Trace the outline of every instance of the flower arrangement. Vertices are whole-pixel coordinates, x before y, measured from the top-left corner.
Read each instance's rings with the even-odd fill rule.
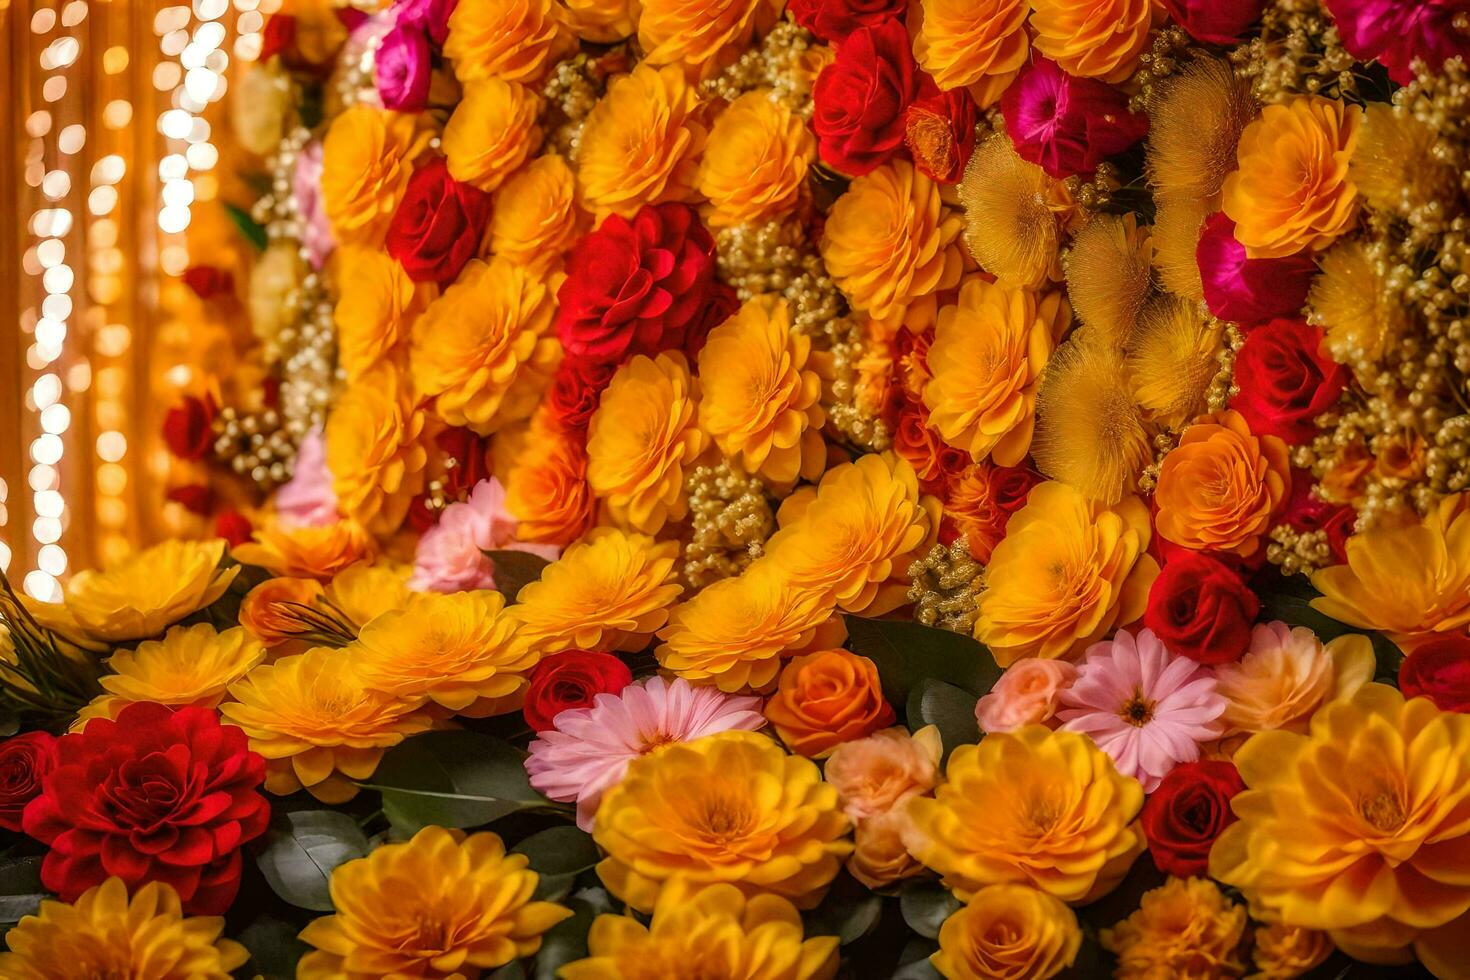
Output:
[[[218,539],[168,542],[71,579],[58,606],[0,595],[0,817],[9,930],[0,976],[45,978],[59,962],[105,976],[631,980],[635,978],[1470,977],[1470,7],[1449,0],[289,0],[270,21],[237,123],[265,193],[235,216],[261,247],[248,270],[193,270],[214,303],[245,303],[260,345],[223,392],[260,378],[256,415],[201,393],[169,414],[169,445],[255,483],[255,502],[218,515]]]

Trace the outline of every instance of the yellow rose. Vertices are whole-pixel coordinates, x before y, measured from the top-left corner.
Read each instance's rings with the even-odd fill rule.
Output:
[[[441,143],[450,177],[492,193],[540,148],[543,132],[537,124],[542,99],[523,85],[493,77],[469,84],[445,126]]]
[[[1034,46],[1039,52],[1058,63],[1067,73],[1080,77],[1097,78],[1110,83],[1122,82],[1131,75],[1148,43],[1154,16],[1164,13],[1152,0],[1030,0],[1033,11],[1030,22],[1035,33]]]
[[[914,37],[914,52],[917,61],[933,78],[943,91],[966,86],[983,109],[993,106],[1027,61],[1029,44],[1025,26],[1030,4],[1021,0],[921,0],[918,34]]]
[[[687,67],[700,78],[710,78],[735,61],[756,35],[766,33],[780,17],[784,4],[783,0],[644,0],[638,23],[638,38],[648,64]]]
[[[404,194],[412,172],[412,161],[428,147],[430,135],[419,128],[416,115],[394,112],[359,103],[343,111],[333,121],[324,140],[321,185],[324,209],[338,244],[360,244],[374,248],[382,246],[390,220]]]
[[[503,184],[494,199],[490,231],[490,249],[493,254],[525,267],[534,274],[544,276],[560,266],[562,256],[586,229],[586,217],[575,202],[575,175],[563,156],[548,154],[533,160]]]
[[[940,974],[949,980],[1047,980],[1075,962],[1083,938],[1073,910],[1053,896],[1022,884],[997,884],[980,889],[966,905],[946,919],[939,932],[940,949],[929,958]]]
[[[86,570],[75,573],[65,586],[65,606],[79,628],[91,639],[114,643],[144,639],[161,634],[167,627],[215,601],[227,590],[239,572],[239,567],[218,568],[227,544],[223,539],[204,541],[167,540],[98,570]]]
[[[554,0],[478,0],[455,7],[449,18],[443,53],[453,64],[455,75],[462,84],[493,78],[526,84],[538,83],[548,73],[552,65],[575,47],[575,40],[566,29],[561,8]]]
[[[1122,980],[1151,980],[1156,977],[1201,976],[1236,979],[1246,973],[1242,952],[1247,917],[1245,908],[1234,904],[1207,878],[1170,878],[1164,885],[1143,894],[1139,908],[1126,919],[1100,934],[1101,944],[1119,958],[1114,976]]]
[[[711,201],[706,219],[713,228],[761,223],[785,216],[795,210],[805,194],[807,172],[816,155],[816,140],[805,121],[763,88],[740,96],[718,116],[711,130],[698,175],[698,191]]]
[[[398,261],[376,248],[348,245],[334,252],[338,299],[332,314],[337,331],[338,359],[350,384],[360,380],[366,373],[399,350],[399,344],[407,339],[410,326],[429,300],[433,289],[413,283]]]
[[[341,512],[376,534],[390,534],[402,524],[413,496],[422,490],[427,454],[420,438],[426,421],[407,387],[393,370],[378,369],[344,390],[328,416],[325,427],[326,459]]]

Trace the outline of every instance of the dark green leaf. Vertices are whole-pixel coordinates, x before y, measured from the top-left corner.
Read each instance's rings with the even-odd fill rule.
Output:
[[[882,897],[872,892],[845,873],[838,877],[822,902],[803,916],[807,935],[836,935],[842,945],[847,945],[865,936],[878,924],[882,910]]]
[[[526,551],[512,550],[490,550],[482,552],[494,563],[495,588],[505,596],[507,603],[513,603],[524,585],[539,579],[544,569],[549,563],[546,559]]]
[[[311,948],[297,937],[301,927],[265,912],[233,937],[250,951],[251,958],[242,976],[262,976],[269,980],[292,980],[296,977],[297,962]]]
[[[569,892],[579,874],[595,866],[600,859],[600,853],[591,836],[574,826],[560,826],[531,835],[512,848],[513,852],[525,854],[529,859],[531,868],[540,875],[535,896],[538,900],[559,900]]]
[[[1057,980],[1089,980],[1110,975],[1111,971],[1106,964],[1111,958],[1102,948],[1093,934],[1089,931],[1084,931],[1083,940],[1076,957],[1071,965],[1058,974]]]
[[[1096,901],[1076,910],[1081,921],[1097,929],[1108,928],[1130,915],[1139,908],[1141,897],[1145,892],[1161,886],[1166,882],[1167,878],[1154,864],[1150,855],[1145,851],[1134,863],[1123,880],[1115,889]]]
[[[903,917],[909,928],[919,935],[929,939],[935,939],[943,922],[961,907],[961,903],[946,889],[934,882],[924,881],[906,887],[900,895],[900,907]]]
[[[486,980],[527,980],[527,973],[521,961],[517,960],[505,965],[487,975]]]
[[[900,957],[900,966],[890,980],[941,980],[940,975],[927,958],[938,948],[936,943],[930,940],[915,938],[904,947]]]
[[[40,873],[43,858],[40,854],[6,859],[0,866],[0,924],[14,924],[25,916],[36,913],[41,901],[51,896],[41,882]]]
[[[987,648],[971,637],[951,631],[902,620],[877,620],[846,616],[851,649],[877,664],[885,695],[892,704],[905,705],[920,680],[928,678],[951,684],[978,697],[988,692],[1002,674]]]
[[[266,229],[251,216],[248,211],[234,204],[226,203],[225,208],[230,219],[237,229],[257,251],[264,251],[268,241]]]
[[[906,707],[908,726],[913,732],[927,725],[934,725],[940,733],[945,759],[959,745],[977,743],[980,737],[975,711],[977,700],[976,696],[951,684],[930,678],[922,678],[911,691]]]
[[[567,964],[585,958],[589,955],[587,936],[599,911],[591,904],[576,897],[564,903],[574,912],[572,917],[564,920],[553,927],[544,935],[542,945],[534,960],[533,980],[556,980],[558,970]]]
[[[366,855],[370,846],[366,837],[352,817],[340,812],[320,810],[300,810],[291,812],[278,811],[273,816],[264,847],[255,859],[271,889],[282,899],[295,906],[315,911],[329,911],[333,909],[329,886],[332,871],[346,861]]]

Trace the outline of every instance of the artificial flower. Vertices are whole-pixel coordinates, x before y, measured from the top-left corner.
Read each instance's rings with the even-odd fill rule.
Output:
[[[1203,553],[1180,550],[1171,554],[1151,587],[1143,622],[1172,653],[1184,656],[1203,664],[1224,664],[1238,660],[1250,644],[1251,627],[1259,610],[1259,600],[1238,572],[1223,562]]]
[[[1074,912],[1052,895],[1023,884],[995,884],[978,890],[964,906],[946,919],[938,932],[939,950],[929,958],[937,971],[948,980],[1047,980],[1075,962],[1083,937]]]
[[[310,607],[323,592],[322,584],[314,579],[276,576],[267,579],[252,589],[242,600],[239,612],[239,620],[242,627],[261,644],[268,648],[274,648],[293,639],[305,629],[300,615],[302,607]]]
[[[374,554],[376,545],[363,526],[348,517],[325,525],[289,527],[279,522],[255,528],[252,540],[231,550],[231,557],[238,562],[263,568],[276,575],[326,580],[343,569]]]
[[[452,162],[448,165],[443,157],[436,156],[415,169],[389,225],[385,241],[386,250],[414,282],[450,283],[457,278],[468,261],[479,252],[491,215],[491,196],[483,190],[452,176]]]
[[[539,150],[543,133],[537,123],[541,108],[541,99],[525,86],[498,78],[488,78],[469,85],[445,125],[441,143],[450,177],[457,183],[469,185],[482,192],[494,192]],[[486,198],[484,209],[488,220],[489,204]],[[477,248],[480,243],[477,237],[473,244]]]
[[[901,152],[904,139],[903,111],[919,92],[919,72],[911,51],[908,33],[901,19],[894,18],[854,30],[838,48],[835,59],[821,71],[813,91],[812,127],[816,133],[821,161],[848,176],[864,176]]]
[[[1390,77],[1401,86],[1414,79],[1413,59],[1422,59],[1429,71],[1435,71],[1449,58],[1470,54],[1470,31],[1464,21],[1464,6],[1457,0],[1326,0],[1324,6],[1331,15],[1344,46],[1352,56],[1361,60],[1377,60],[1389,70]]]
[[[1470,712],[1470,638],[1459,636],[1446,636],[1416,646],[1404,659],[1398,674],[1399,687],[1406,697],[1427,697],[1443,711]]]
[[[265,659],[266,651],[245,629],[237,627],[218,632],[208,623],[173,627],[159,640],[145,641],[132,650],[119,650],[108,660],[112,672],[99,679],[101,686],[113,699],[123,702],[151,702],[172,706],[216,707],[225,696],[229,686]]]
[[[226,592],[239,572],[239,567],[219,568],[227,543],[221,539],[198,541],[169,540],[139,551],[100,570],[80,570],[65,585],[65,609],[78,628],[91,639],[108,642],[124,642],[158,636],[169,626],[212,603]]]
[[[1302,254],[1273,258],[1251,258],[1235,235],[1235,222],[1222,212],[1209,217],[1203,224],[1196,249],[1196,256],[1204,298],[1211,312],[1218,317],[1248,326],[1264,323],[1279,317],[1294,317],[1304,306],[1317,266],[1309,255]]]
[[[1314,420],[1335,404],[1349,377],[1348,370],[1320,352],[1323,332],[1299,320],[1275,320],[1250,330],[1236,355],[1235,376],[1239,391],[1231,400],[1231,406],[1242,415],[1253,433],[1276,436],[1293,445],[1310,441],[1318,432]]]
[[[1140,819],[1154,864],[1165,873],[1182,877],[1202,875],[1206,872],[1210,848],[1220,833],[1236,819],[1229,802],[1246,787],[1232,762],[1217,760],[1201,760],[1178,765],[1167,774],[1146,800]]]
[[[517,537],[517,521],[507,508],[505,488],[494,477],[477,483],[466,501],[451,504],[444,509],[437,524],[420,537],[415,551],[414,568],[409,587],[418,591],[453,592],[495,588],[495,562],[486,552],[503,550],[522,551],[548,561],[556,559],[560,551],[555,545],[521,543]]]
[[[397,24],[382,37],[374,57],[374,79],[379,100],[385,109],[409,113],[422,111],[428,103],[433,68],[429,40],[423,32],[407,25]]]
[[[1076,175],[1091,176],[1104,159],[1118,155],[1141,140],[1148,131],[1148,118],[1130,111],[1128,98],[1122,91],[1095,79],[1074,77],[1046,58],[1037,58],[1022,70],[1018,79],[1006,89],[1001,101],[1006,131],[1021,158],[1039,166],[1051,177],[1063,179]]]
[[[829,44],[835,44],[845,40],[855,31],[863,27],[876,26],[891,18],[902,18],[908,6],[908,0],[789,0],[787,8],[795,22]]]
[[[1304,733],[1313,715],[1327,702],[1349,698],[1373,677],[1375,661],[1370,640],[1359,634],[1345,634],[1324,645],[1307,627],[1291,627],[1280,621],[1260,624],[1252,630],[1249,647],[1238,662],[1218,664],[1215,673],[1218,691],[1228,702],[1222,718],[1228,733],[1247,733],[1280,729]]]
[[[647,62],[652,65],[678,65],[700,78],[710,78],[735,61],[756,35],[763,35],[775,25],[782,11],[784,0],[719,0],[713,4],[706,0],[642,0],[642,10],[638,20],[638,40]]]
[[[557,61],[574,47],[574,41],[567,31],[559,6],[550,0],[488,0],[484,2],[458,3],[448,18],[448,29],[443,45],[443,55],[452,62],[455,75],[462,85],[493,78],[526,84],[538,83]]]
[[[765,714],[786,746],[797,754],[818,758],[826,757],[839,744],[870,735],[895,721],[895,712],[882,695],[876,664],[871,660],[840,648],[814,652],[794,658],[782,670],[776,692],[766,703]]]
[[[524,450],[516,459],[506,483],[506,509],[518,519],[517,533],[522,541],[565,546],[579,539],[594,524],[596,503],[586,479],[587,460],[584,437],[554,425],[548,427],[539,422],[533,421]]]
[[[575,175],[566,158],[555,154],[545,154],[531,161],[504,182],[496,194],[490,226],[490,251],[495,255],[527,267],[534,273],[543,275],[551,271],[581,233],[584,217],[575,200]]]
[[[1171,878],[1162,886],[1143,893],[1138,910],[1099,935],[1102,945],[1119,958],[1114,976],[1122,980],[1145,980],[1152,977],[1187,974],[1223,977],[1244,976],[1243,950],[1247,920],[1245,908],[1235,904],[1209,879],[1197,878]]]
[[[968,87],[983,109],[993,105],[1019,73],[1027,58],[1029,46],[1025,25],[1029,5],[1019,0],[987,0],[978,4],[961,0],[920,0],[922,14],[913,44],[915,59],[943,90]]]
[[[816,142],[805,122],[769,90],[756,90],[737,97],[715,120],[701,161],[696,188],[710,201],[706,220],[716,228],[760,223],[784,217],[795,210],[805,195],[807,172],[816,155]]]
[[[423,486],[427,455],[420,438],[425,424],[425,415],[417,406],[413,393],[395,371],[380,369],[347,387],[339,396],[325,423],[327,466],[333,477],[333,488],[343,514],[376,534],[395,531],[406,515],[412,498]]]
[[[1054,61],[1069,74],[1084,78],[1097,78],[1109,83],[1120,83],[1131,75],[1148,43],[1155,10],[1152,0],[1032,0],[1031,28],[1035,33],[1033,44],[1037,51]]]
[[[530,672],[522,714],[533,731],[540,733],[554,728],[556,719],[564,710],[593,707],[598,694],[617,694],[633,682],[632,673],[626,664],[614,655],[595,651],[565,650],[542,659]]]
[[[1263,5],[1262,0],[1160,0],[1172,19],[1196,40],[1210,44],[1232,46],[1238,43],[1245,32],[1260,17]]]
[[[1050,723],[1062,705],[1061,697],[1077,678],[1077,668],[1071,662],[1060,660],[1025,657],[1014,662],[1005,669],[990,691],[978,700],[975,709],[978,728],[985,733],[1014,731],[1027,725]]]
[[[55,766],[57,759],[56,738],[46,731],[31,731],[6,738],[0,745],[0,826],[14,834],[22,831],[22,815],[26,806],[41,793],[44,779]]]
[[[842,742],[831,751],[824,766],[824,779],[837,790],[843,812],[856,824],[899,808],[911,797],[931,792],[940,780],[941,739],[937,728],[927,725],[911,735],[902,727],[887,728],[863,737]]]
[[[332,122],[323,141],[323,163],[321,186],[323,204],[335,241],[374,247],[382,245],[392,217],[407,190],[413,162],[428,146],[429,134],[421,129],[415,115],[392,112],[360,103],[343,111]]]
[[[987,463],[968,465],[948,478],[943,493],[945,506],[944,516],[957,535],[964,534],[971,554],[978,561],[988,563],[996,546],[1003,540],[1008,519],[1024,505],[1031,490],[1042,481],[1042,477],[1028,467],[1002,467]]]

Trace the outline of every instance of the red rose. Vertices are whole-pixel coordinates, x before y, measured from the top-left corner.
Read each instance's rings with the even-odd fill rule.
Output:
[[[1197,41],[1220,45],[1234,45],[1251,25],[1260,18],[1263,0],[1162,0],[1163,5],[1172,19]]]
[[[614,214],[576,244],[567,262],[566,278],[559,291],[558,336],[568,356],[616,364],[633,354],[651,354],[683,345],[689,329],[700,322],[706,307],[724,287],[715,282],[715,242],[690,206],[678,203],[644,206],[631,221]]]
[[[206,300],[233,290],[233,276],[229,271],[218,266],[204,265],[194,265],[187,268],[181,277],[184,283],[200,298]]]
[[[215,408],[209,400],[186,395],[181,404],[167,411],[163,425],[163,436],[171,453],[180,459],[198,459],[208,451],[213,441],[212,423],[215,416]]]
[[[1257,435],[1275,435],[1292,444],[1304,443],[1319,431],[1312,421],[1335,403],[1347,380],[1346,368],[1320,353],[1321,331],[1299,320],[1276,320],[1250,331],[1236,356],[1234,376],[1240,392],[1230,402]]]
[[[919,93],[920,74],[911,52],[909,35],[901,20],[888,19],[877,25],[858,28],[839,46],[835,58],[819,75],[813,91],[814,112],[811,122],[818,138],[820,158],[827,164],[845,175],[858,176],[872,171],[901,151],[905,136],[904,111]]]
[[[908,0],[789,0],[787,9],[798,24],[822,40],[832,43],[844,41],[853,32],[863,27],[875,26],[894,18],[902,18],[908,5]]]
[[[941,484],[966,467],[972,461],[969,453],[946,444],[937,432],[928,425],[929,411],[921,404],[905,400],[899,411],[893,434],[893,449],[912,466],[926,493],[934,493]]]
[[[595,695],[602,693],[616,694],[633,681],[631,671],[619,658],[608,653],[568,650],[547,656],[531,672],[523,710],[528,725],[538,733],[554,728],[553,720],[562,711],[593,706]]]
[[[29,802],[41,793],[43,778],[54,768],[56,760],[56,739],[48,733],[37,731],[18,735],[0,742],[0,827],[15,832],[22,831],[22,813]]]
[[[978,108],[972,96],[963,88],[941,92],[932,80],[924,76],[921,83],[920,96],[906,108],[904,119],[906,144],[917,169],[939,183],[958,183],[976,145]]]
[[[1234,236],[1235,222],[1222,212],[1207,218],[1195,251],[1206,303],[1213,314],[1222,319],[1249,326],[1263,323],[1275,318],[1296,316],[1305,304],[1310,284],[1317,270],[1314,260],[1307,253],[1275,259],[1254,259],[1247,256],[1245,248]]]
[[[1326,531],[1328,543],[1332,551],[1334,563],[1346,563],[1346,542],[1353,532],[1357,516],[1355,510],[1350,505],[1329,503],[1311,493],[1316,482],[1310,473],[1298,468],[1292,468],[1292,491],[1281,518],[1284,524],[1301,533]]]
[[[435,443],[445,457],[446,470],[442,480],[443,488],[450,499],[460,500],[467,496],[478,483],[490,477],[488,458],[489,437],[479,436],[470,429],[462,427],[447,427],[435,436]],[[455,461],[453,466],[447,466],[449,460]]]
[[[242,863],[239,847],[263,833],[270,817],[270,805],[258,790],[266,775],[263,757],[249,750],[242,729],[221,725],[214,711],[192,706],[175,711],[153,702],[138,702],[123,708],[116,721],[96,718],[81,732],[58,739],[56,765],[43,781],[43,791],[23,811],[24,832],[52,847],[42,866],[42,883],[68,903],[109,876],[120,876],[131,889],[152,881],[166,882],[178,892],[187,915],[220,915],[228,909],[238,889]]]
[[[1399,673],[1399,687],[1406,698],[1427,697],[1443,711],[1470,713],[1470,638],[1463,636],[1444,636],[1430,641],[1414,648],[1403,660]]]
[[[1172,652],[1205,664],[1219,664],[1236,661],[1248,649],[1253,622],[1259,610],[1259,600],[1233,568],[1207,554],[1182,549],[1171,554],[1151,588],[1143,621]]]
[[[212,494],[208,486],[200,484],[188,484],[171,488],[165,494],[166,500],[178,503],[190,512],[199,515],[207,515],[212,503]]]
[[[214,532],[217,536],[225,539],[232,548],[250,541],[253,535],[253,527],[251,523],[244,515],[234,510],[229,510],[216,517]]]
[[[449,175],[445,158],[438,157],[417,168],[410,179],[404,196],[390,222],[385,245],[387,252],[399,262],[411,279],[421,282],[450,283],[456,278],[466,263],[478,253],[491,215],[491,195],[471,185],[456,181]]]
[[[1148,117],[1128,111],[1128,97],[1120,90],[1096,80],[1071,76],[1050,60],[1037,57],[1006,90],[1000,104],[1007,132],[1018,154],[1060,180],[1077,174],[1091,176],[1103,160],[1121,153],[1142,139],[1148,131]]]
[[[601,394],[609,384],[617,368],[617,363],[568,357],[561,362],[554,376],[546,397],[551,413],[561,424],[564,429],[575,431],[585,430],[600,401]]]
[[[1210,848],[1221,832],[1237,819],[1230,807],[1230,800],[1246,787],[1233,763],[1209,760],[1182,764],[1171,770],[1145,802],[1140,819],[1155,866],[1167,874],[1184,877],[1203,875],[1206,871]]]

